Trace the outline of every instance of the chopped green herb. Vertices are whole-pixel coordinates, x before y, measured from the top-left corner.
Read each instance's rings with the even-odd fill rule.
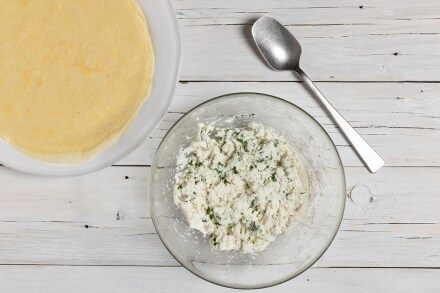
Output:
[[[218,244],[217,239],[217,235],[213,234],[210,236],[210,237],[212,241],[214,246],[217,246]]]
[[[227,133],[226,131],[222,139],[222,144],[221,148],[223,148],[226,143]]]
[[[253,212],[258,212],[258,207],[256,203],[256,199],[253,199],[251,203],[251,207]]]
[[[260,227],[254,222],[253,221],[250,225],[250,229],[251,231],[255,231],[259,230]]]
[[[275,182],[277,181],[276,175],[274,172],[271,176],[272,181]]]
[[[234,174],[238,174],[239,173],[236,168],[236,166],[234,166],[233,169],[232,169]]]
[[[246,141],[242,138],[237,138],[237,141],[241,143],[245,152],[248,152],[248,142]]]

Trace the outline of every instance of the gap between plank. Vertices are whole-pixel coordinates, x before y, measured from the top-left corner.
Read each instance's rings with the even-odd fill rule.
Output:
[[[197,80],[183,79],[178,82],[182,84],[195,83],[305,83],[300,80]],[[436,81],[427,81],[405,80],[397,80],[375,81],[364,81],[342,80],[313,80],[314,82],[323,83],[380,83],[430,83],[435,84],[440,83],[440,80]]]
[[[49,264],[51,263],[41,264],[30,263],[28,264],[21,263],[19,264],[0,264],[0,267],[13,266],[32,266],[39,267],[37,266],[60,267],[138,267],[143,268],[141,267],[152,268],[183,268],[183,266],[178,264],[174,265],[135,265],[137,264],[130,265],[126,264],[116,265],[109,265],[103,264],[105,265],[81,264]],[[382,267],[376,266],[369,267],[355,266],[325,266],[316,267],[312,266],[311,269],[386,269],[390,270],[397,269],[403,269],[426,270],[440,270],[440,267],[415,267],[401,266],[403,267],[397,266]]]

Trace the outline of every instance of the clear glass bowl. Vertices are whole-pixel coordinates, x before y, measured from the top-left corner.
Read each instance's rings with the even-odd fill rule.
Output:
[[[320,258],[333,240],[342,219],[345,205],[345,178],[342,164],[336,148],[325,130],[308,114],[296,106],[284,100],[271,96],[253,93],[237,93],[216,98],[199,105],[181,118],[167,134],[159,147],[151,170],[149,191],[151,215],[158,234],[166,247],[175,258],[179,262],[190,271],[203,279],[222,286],[247,289],[268,287],[284,282],[298,275],[307,269]],[[243,127],[252,121],[256,121],[273,128],[283,133],[296,151],[306,171],[310,200],[287,233],[281,235],[262,252],[253,254],[246,254],[236,251],[221,251],[213,249],[206,238],[198,231],[190,229],[181,211],[174,205],[173,198],[174,178],[177,171],[177,158],[181,149],[188,146],[197,133],[198,122],[213,123],[217,126],[230,126]]]

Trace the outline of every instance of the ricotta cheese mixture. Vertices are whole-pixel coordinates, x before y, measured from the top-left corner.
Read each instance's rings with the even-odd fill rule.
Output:
[[[300,207],[305,203],[307,195],[299,175],[302,168],[294,152],[286,139],[274,129],[252,121],[245,129],[233,128],[217,128],[212,125],[200,124],[197,137],[185,151],[187,155],[182,169],[176,176],[176,185],[174,191],[174,202],[183,212],[191,228],[196,229],[209,236],[211,245],[221,250],[240,250],[245,253],[260,252],[280,234],[284,233],[292,223]]]

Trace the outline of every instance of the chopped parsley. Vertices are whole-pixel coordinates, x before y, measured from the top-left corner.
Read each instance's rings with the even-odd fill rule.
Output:
[[[218,244],[217,239],[217,235],[213,234],[210,236],[210,237],[212,241],[214,246],[217,246]]]
[[[250,230],[255,232],[255,231],[259,230],[260,227],[254,222],[253,221],[250,225]]]
[[[248,149],[248,142],[242,138],[237,138],[237,141],[241,143],[245,152],[246,152],[250,151]]]

